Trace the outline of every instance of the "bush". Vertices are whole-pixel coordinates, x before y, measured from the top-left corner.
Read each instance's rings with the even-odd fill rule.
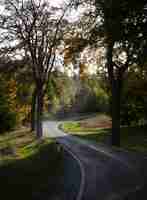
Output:
[[[146,104],[144,100],[144,97],[142,96],[139,97],[135,96],[132,98],[133,97],[128,97],[127,99],[127,97],[124,99],[123,100],[121,108],[121,124],[124,125],[144,125],[146,120],[146,110],[145,106]]]
[[[139,70],[139,69],[135,71],[130,71],[128,74],[128,78],[124,83],[123,92],[122,90],[121,107],[121,124],[124,125],[145,125],[147,121],[147,97],[146,87],[147,89],[147,79],[142,74]]]
[[[16,124],[16,115],[15,113],[10,111],[9,106],[7,91],[6,85],[4,80],[0,80],[0,133],[4,133],[2,132],[7,131],[14,128]]]
[[[5,130],[6,131],[10,130],[14,128],[16,124],[16,114],[15,113],[7,112],[0,112],[0,131],[2,134]]]

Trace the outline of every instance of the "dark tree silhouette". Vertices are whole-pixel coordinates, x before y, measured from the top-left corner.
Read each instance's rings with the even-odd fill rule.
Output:
[[[97,16],[101,18],[101,22],[93,29],[98,36],[104,39],[104,43],[106,47],[106,67],[108,71],[108,75],[111,87],[112,101],[112,144],[119,146],[120,144],[120,112],[121,94],[123,81],[125,73],[129,68],[131,66],[138,63],[143,64],[145,60],[145,57],[147,49],[147,35],[146,37],[147,27],[146,3],[144,0],[140,1],[125,0],[98,0],[95,1]]]

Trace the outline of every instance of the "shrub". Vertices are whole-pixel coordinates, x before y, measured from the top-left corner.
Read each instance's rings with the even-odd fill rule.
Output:
[[[6,84],[4,80],[0,80],[0,133],[4,133],[3,132],[11,129],[15,127],[16,123],[16,115],[15,113],[10,111],[9,106],[7,91]]]

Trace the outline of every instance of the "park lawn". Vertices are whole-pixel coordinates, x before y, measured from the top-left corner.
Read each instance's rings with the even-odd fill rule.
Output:
[[[25,128],[21,130],[12,132],[0,135],[0,183],[1,199],[10,200],[10,199],[17,200],[30,200],[51,199],[55,199],[55,196],[61,196],[62,191],[61,186],[61,180],[63,169],[62,153],[60,152],[54,140],[46,139],[40,141],[36,140],[35,135]]]
[[[94,141],[99,143],[104,143],[109,140],[110,142],[111,132],[111,128],[101,128],[93,127],[83,126],[83,122],[65,122],[65,123],[61,125],[61,127],[65,132],[70,133],[81,138]],[[147,127],[143,126],[139,126],[135,127],[122,127],[121,130],[121,148],[123,148],[127,150],[137,151],[139,152],[143,152],[147,153]]]

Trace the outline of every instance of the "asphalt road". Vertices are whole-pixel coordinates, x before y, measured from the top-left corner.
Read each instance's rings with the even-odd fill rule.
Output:
[[[57,142],[61,144],[69,153],[77,163],[79,167],[81,173],[79,174],[77,166],[76,167],[76,171],[73,172],[73,168],[70,172],[70,167],[72,168],[74,164],[69,165],[68,172],[68,176],[71,181],[69,184],[75,188],[74,193],[78,193],[72,198],[71,196],[68,200],[113,200],[147,200],[147,186],[146,182],[147,178],[147,156],[139,154],[131,153],[113,149],[104,145],[100,144],[99,145],[85,140],[80,139],[76,137],[68,135],[58,129],[59,122],[55,121],[47,121],[43,123],[44,131],[44,136],[47,136],[56,138]]]

